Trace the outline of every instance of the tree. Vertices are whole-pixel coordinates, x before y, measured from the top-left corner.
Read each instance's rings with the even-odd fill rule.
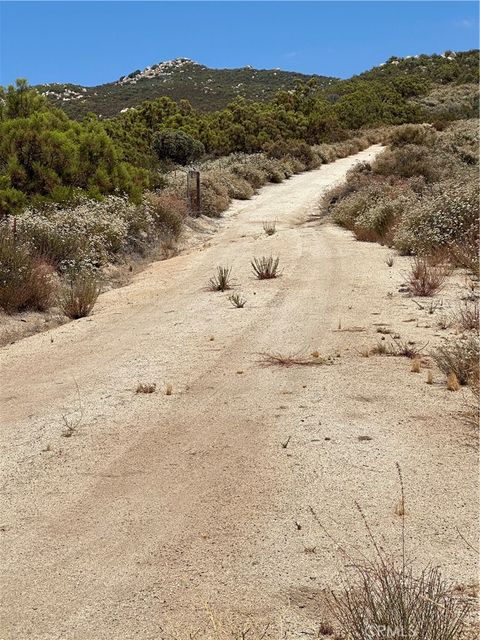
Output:
[[[168,159],[179,164],[184,165],[188,164],[199,158],[206,152],[203,144],[188,134],[180,130],[170,129],[165,129],[155,133],[153,141],[153,147],[159,159],[162,160]]]

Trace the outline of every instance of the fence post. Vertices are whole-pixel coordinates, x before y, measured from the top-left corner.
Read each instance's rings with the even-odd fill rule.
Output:
[[[187,177],[187,196],[190,212],[192,215],[198,216],[201,212],[200,180],[200,172],[193,170],[188,170]]]

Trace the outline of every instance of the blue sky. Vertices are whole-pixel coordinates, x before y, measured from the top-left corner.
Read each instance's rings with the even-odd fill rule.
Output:
[[[44,82],[69,82],[93,85],[111,81],[138,68],[179,56],[188,57],[212,67],[237,67],[249,64],[258,68],[280,68],[304,72],[346,77],[383,62],[392,55],[406,55],[478,48],[478,6],[476,2],[361,2],[40,2],[2,2],[0,6],[0,84],[12,83],[17,77],[25,77],[33,84]]]

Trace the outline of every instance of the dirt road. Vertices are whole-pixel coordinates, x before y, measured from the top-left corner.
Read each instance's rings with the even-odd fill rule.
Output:
[[[217,620],[250,618],[282,624],[294,634],[314,629],[321,613],[322,589],[335,585],[342,562],[333,544],[314,522],[308,506],[313,506],[324,524],[343,544],[367,551],[367,538],[352,501],[359,500],[386,548],[399,547],[398,487],[394,462],[401,463],[407,489],[407,544],[414,561],[441,563],[448,577],[465,582],[477,575],[473,556],[457,534],[456,526],[468,540],[476,539],[476,453],[456,414],[463,408],[463,393],[451,394],[442,385],[425,385],[425,373],[413,374],[406,358],[360,357],[361,348],[375,343],[380,322],[418,342],[429,340],[434,330],[423,325],[417,308],[398,291],[407,258],[398,258],[391,270],[385,265],[386,248],[354,241],[350,234],[332,225],[308,221],[323,190],[341,178],[356,161],[370,159],[379,149],[374,148],[263,190],[250,201],[234,204],[220,224],[220,228],[203,249],[153,264],[127,286],[102,295],[92,316],[24,340],[1,350],[1,406],[2,506],[0,528],[2,578],[0,639],[158,640],[177,628],[179,638],[200,627],[211,610]],[[332,357],[333,365],[283,368],[260,366],[259,352],[308,353],[315,350]],[[212,293],[204,288],[216,265],[232,265],[236,287],[248,300],[244,309],[232,308],[225,293]],[[249,265],[252,256],[280,255],[283,276],[271,281],[255,281]],[[269,238],[262,231],[262,221],[277,219],[277,233]],[[135,394],[137,383],[157,383],[156,393]],[[173,395],[163,392],[171,383]]]

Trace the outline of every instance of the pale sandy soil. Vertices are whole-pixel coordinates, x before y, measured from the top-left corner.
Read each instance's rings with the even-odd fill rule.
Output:
[[[376,147],[275,186],[266,187],[249,202],[235,203],[205,247],[151,266],[125,287],[102,294],[92,316],[31,337],[1,349],[1,604],[0,639],[141,640],[188,636],[188,630],[201,628],[211,609],[218,620],[251,619],[283,625],[293,639],[314,632],[322,613],[323,589],[337,586],[343,558],[309,513],[311,505],[330,532],[346,547],[368,553],[367,536],[353,502],[358,499],[386,549],[399,550],[400,522],[394,511],[399,497],[395,463],[402,465],[407,497],[406,518],[408,551],[415,562],[441,564],[448,578],[465,583],[476,577],[475,557],[457,533],[474,543],[477,537],[477,456],[471,431],[458,416],[467,402],[466,392],[448,393],[435,371],[436,385],[425,385],[426,372],[412,373],[407,358],[361,357],[360,350],[377,342],[379,322],[421,345],[442,340],[433,316],[399,292],[409,259],[397,257],[391,270],[385,263],[388,249],[355,241],[350,234],[328,223],[309,220],[324,189],[343,177],[354,162],[374,156]],[[259,366],[259,352],[311,353],[334,356],[331,366],[272,368]],[[204,287],[217,265],[232,265],[236,288],[249,299],[244,309],[232,308],[225,293],[212,293]],[[251,257],[279,253],[284,275],[273,281],[255,281],[250,270]],[[158,391],[148,396],[134,393],[138,382],[156,382]],[[278,219],[276,235],[263,235],[262,221]],[[459,285],[454,283],[442,295],[447,302]],[[74,429],[72,437],[64,437],[66,422]],[[173,385],[173,395],[164,395],[166,384]],[[337,331],[360,326],[364,331]]]

